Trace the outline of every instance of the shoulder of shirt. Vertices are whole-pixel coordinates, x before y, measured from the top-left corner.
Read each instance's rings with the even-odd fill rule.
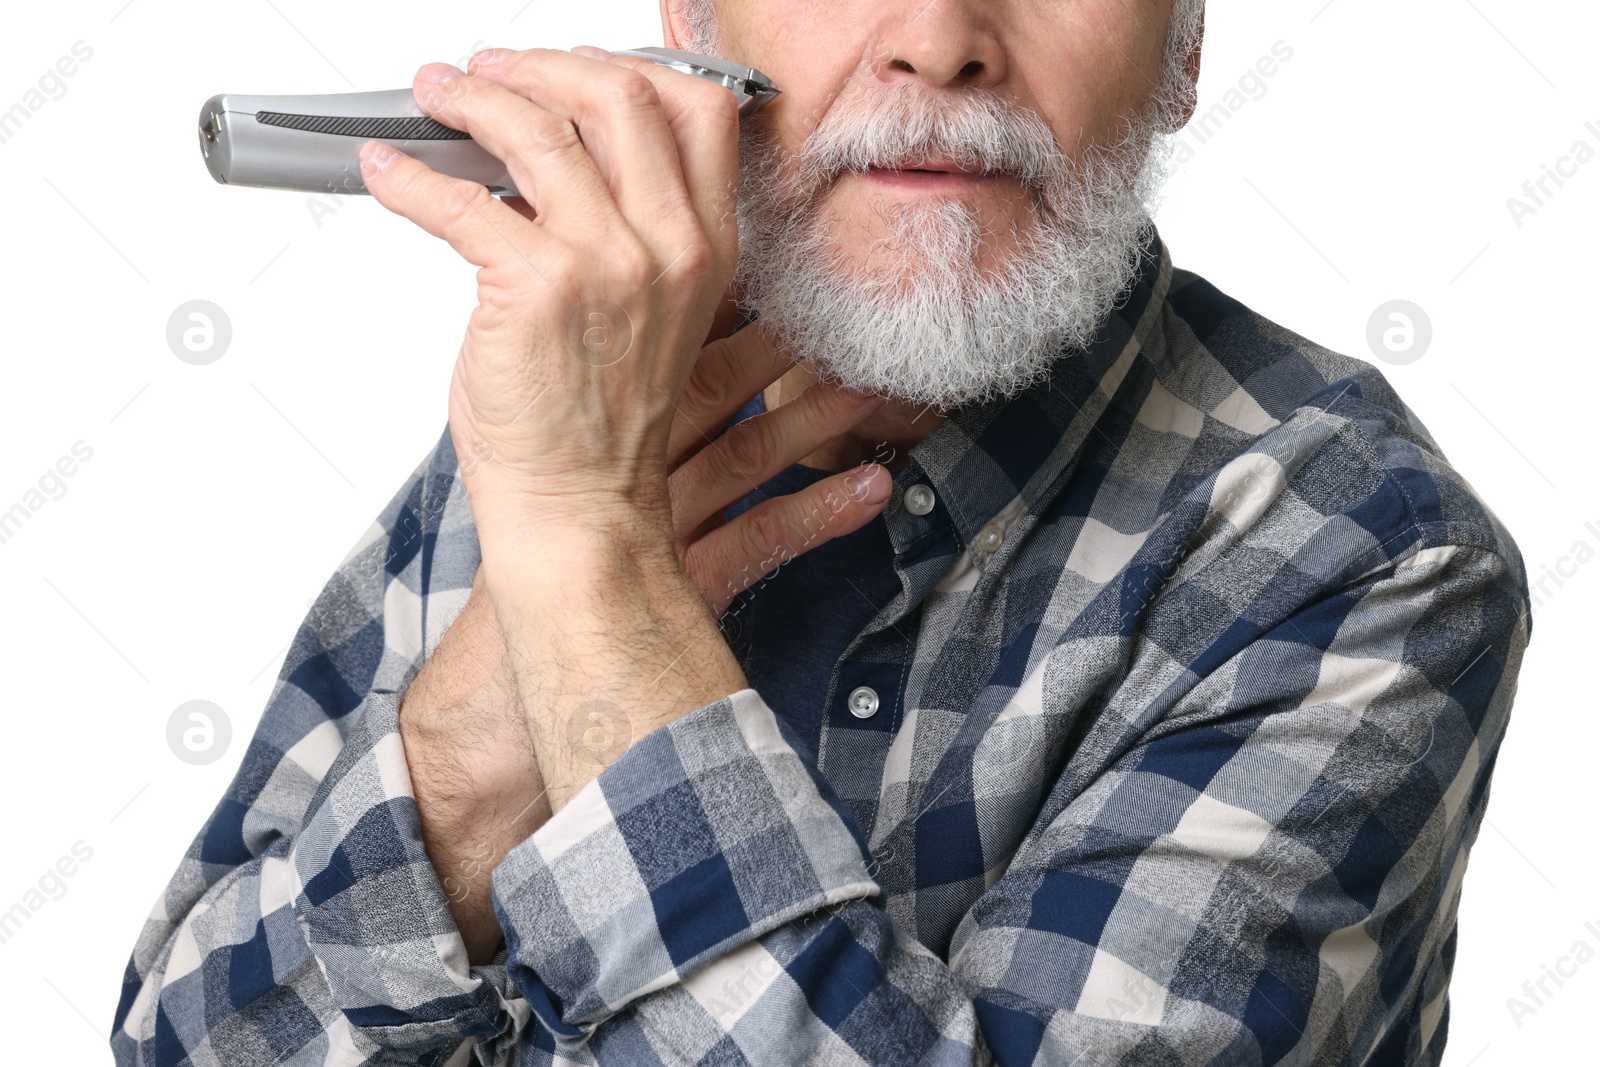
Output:
[[[1318,446],[1316,477],[1325,484],[1342,482],[1365,524],[1373,522],[1375,509],[1391,511],[1390,520],[1405,526],[1408,542],[1398,556],[1444,546],[1478,549],[1500,558],[1523,589],[1527,588],[1521,555],[1509,531],[1447,457],[1428,430],[1375,365],[1325,348],[1254,311],[1191,271],[1174,268],[1162,311],[1161,340],[1143,354],[1161,387],[1177,400],[1250,435],[1238,452],[1264,447],[1269,438],[1311,418],[1335,418],[1343,423]],[[1236,455],[1220,459],[1219,468]]]

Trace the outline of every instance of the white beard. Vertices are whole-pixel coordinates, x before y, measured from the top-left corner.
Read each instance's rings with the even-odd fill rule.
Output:
[[[824,379],[900,401],[944,409],[1011,396],[1046,376],[1055,360],[1090,347],[1101,324],[1127,290],[1152,225],[1147,204],[1163,179],[1167,139],[1158,135],[1161,117],[1155,105],[1125,125],[1109,145],[1091,146],[1080,163],[1065,156],[1039,115],[986,93],[930,90],[908,85],[837,100],[797,153],[784,150],[758,112],[742,130],[739,209],[741,306],[755,312],[780,343]],[[962,197],[873,198],[890,236],[873,246],[873,262],[889,268],[875,271],[846,259],[824,198],[844,171],[891,165],[932,155],[1012,174],[1035,206],[1030,220],[1014,226],[997,270],[981,270],[978,255],[986,235],[972,203]]]

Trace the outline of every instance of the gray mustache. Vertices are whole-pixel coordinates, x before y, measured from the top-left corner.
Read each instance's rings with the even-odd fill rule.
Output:
[[[845,173],[876,167],[898,167],[932,156],[993,173],[1009,174],[1027,186],[1039,186],[1070,170],[1071,165],[1048,126],[1035,113],[990,94],[976,93],[938,102],[908,88],[878,92],[846,101],[846,111],[830,110],[797,152],[801,173],[812,182],[832,183]]]

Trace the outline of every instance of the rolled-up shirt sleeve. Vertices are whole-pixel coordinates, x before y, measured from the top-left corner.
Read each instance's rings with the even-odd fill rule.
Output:
[[[827,785],[784,738],[777,719],[755,690],[746,688],[655,730],[626,751],[493,871],[493,901],[508,943],[510,972],[541,1021],[567,1046],[580,1047],[618,1011],[774,931],[848,901],[863,901],[880,895],[859,830]]]
[[[146,920],[127,965],[110,1041],[116,1063],[125,1067],[209,1063],[466,1064],[475,1053],[490,1064],[519,1043],[532,1012],[506,976],[504,951],[490,964],[472,967],[426,853],[398,727],[398,704],[423,660],[420,620],[414,608],[424,537],[435,540],[455,465],[446,432],[331,576],[303,623],[234,779],[203,825]],[[435,603],[448,601],[449,587],[435,575]]]
[[[328,783],[289,852],[294,914],[309,949],[328,984],[331,999],[349,1025],[378,1049],[424,1053],[469,1037],[515,1037],[530,1016],[526,1002],[507,985],[503,954],[489,965],[468,966],[465,947],[425,848],[398,725],[399,692],[377,691],[369,695],[365,712],[330,769]]]

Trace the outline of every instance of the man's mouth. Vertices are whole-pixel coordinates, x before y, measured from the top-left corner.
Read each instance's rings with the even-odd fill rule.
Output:
[[[865,176],[875,183],[899,188],[944,189],[971,187],[997,176],[992,173],[986,173],[982,168],[940,159],[922,159],[890,167],[869,167],[864,172]]]

